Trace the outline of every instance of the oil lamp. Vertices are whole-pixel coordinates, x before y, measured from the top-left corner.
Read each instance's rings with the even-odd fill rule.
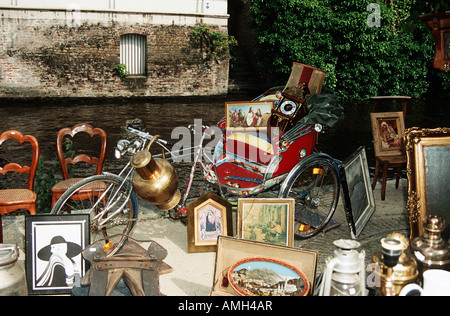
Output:
[[[380,282],[375,286],[382,296],[398,296],[403,288],[408,284],[416,282],[418,275],[417,263],[414,259],[407,251],[409,248],[409,241],[405,236],[399,233],[393,233],[381,240],[382,252],[373,257],[372,262],[376,264],[378,268],[373,272]]]
[[[334,244],[337,248],[334,252],[334,257],[327,260],[327,265],[325,270],[320,293],[321,296],[366,296],[365,281],[365,270],[364,263],[365,253],[364,251],[358,252],[357,249],[361,246],[358,241],[341,239],[334,242]]]

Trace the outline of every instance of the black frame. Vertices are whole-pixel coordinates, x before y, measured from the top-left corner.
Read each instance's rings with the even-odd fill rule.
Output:
[[[76,215],[27,215],[25,218],[25,234],[26,256],[27,280],[29,294],[64,294],[71,293],[74,284],[69,285],[66,278],[53,272],[57,269],[66,272],[65,263],[69,261],[76,264],[73,266],[76,276],[73,280],[76,282],[78,278],[82,278],[85,274],[87,270],[87,263],[83,258],[81,252],[84,249],[90,244],[90,235],[89,231],[90,223],[88,214],[78,214]],[[64,245],[67,249],[63,260],[59,260],[57,255],[53,257],[55,244]],[[50,276],[46,285],[38,285],[38,281],[44,274]],[[52,267],[49,274],[44,273],[48,267]],[[57,285],[59,282],[66,285]],[[48,261],[47,265],[44,261]]]
[[[357,239],[366,225],[375,210],[375,203],[370,178],[365,147],[361,146],[339,166],[342,188],[342,193],[344,202],[344,206],[346,215],[352,238]],[[366,201],[366,204],[361,204],[359,203]],[[365,191],[361,191],[363,187]],[[360,189],[357,191],[354,189]]]

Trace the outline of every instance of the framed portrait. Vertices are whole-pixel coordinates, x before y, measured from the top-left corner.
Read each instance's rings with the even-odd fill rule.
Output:
[[[218,236],[233,236],[232,215],[232,205],[227,201],[212,192],[209,192],[194,201],[187,206],[188,212],[188,253],[201,252],[211,252],[216,251],[217,245],[217,240]]]
[[[408,194],[407,209],[409,214],[411,231],[411,239],[424,234],[423,221],[429,215],[433,215],[438,216],[444,219],[448,226],[450,223],[450,194],[448,194],[448,178],[450,174],[450,128],[437,128],[433,129],[413,127],[405,131],[405,145],[407,157]]]
[[[228,131],[238,131],[267,129],[269,119],[274,105],[274,101],[252,101],[248,102],[226,102],[226,127]]]
[[[375,203],[370,181],[370,177],[365,148],[362,146],[357,149],[354,153],[343,162],[339,167],[341,177],[343,201],[346,215],[352,238],[357,239],[366,225],[375,210]]]
[[[399,155],[403,154],[404,148],[403,140],[404,130],[405,130],[403,112],[383,112],[379,113],[370,113],[371,119],[372,131],[374,142],[375,157],[386,156]]]
[[[238,200],[238,237],[244,239],[254,241],[265,242],[279,245],[293,247],[293,238],[295,202],[292,198],[281,199],[276,198],[272,199],[262,198],[244,198]]]
[[[86,263],[81,254],[82,250],[89,245],[89,215],[84,214],[80,215],[27,215],[25,218],[26,240],[26,256],[27,278],[28,289],[30,294],[57,294],[70,293],[74,285],[83,277],[86,272]]]

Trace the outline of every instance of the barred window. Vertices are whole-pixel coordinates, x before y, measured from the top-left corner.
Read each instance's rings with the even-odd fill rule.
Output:
[[[146,75],[146,57],[147,39],[145,35],[133,34],[125,34],[120,36],[120,63],[126,65],[126,69],[130,75]]]

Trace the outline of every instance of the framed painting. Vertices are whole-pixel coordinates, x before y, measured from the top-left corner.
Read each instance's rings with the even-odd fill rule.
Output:
[[[357,239],[366,225],[376,208],[372,189],[371,187],[369,171],[366,152],[363,146],[359,148],[339,166],[340,171],[345,212],[350,230],[352,238]]]
[[[248,102],[226,102],[226,127],[228,131],[237,131],[254,130],[267,129],[269,119],[274,105],[274,101],[252,101]]]
[[[399,155],[403,154],[404,146],[403,141],[404,129],[405,131],[403,112],[383,112],[379,113],[370,113],[371,119],[372,131],[374,142],[375,157],[386,156]]]
[[[212,192],[209,192],[194,201],[187,206],[188,212],[188,253],[201,252],[211,252],[216,251],[217,245],[217,238],[222,235],[227,236],[233,236],[232,215],[232,205],[227,201]]]
[[[30,294],[57,294],[70,293],[73,287],[84,275],[86,271],[86,263],[81,254],[82,250],[89,245],[89,215],[84,214],[80,215],[27,215],[25,218],[26,240],[26,255],[27,277],[28,290]]]
[[[450,223],[450,194],[448,194],[448,178],[450,171],[450,128],[437,128],[433,129],[413,127],[405,131],[405,137],[407,160],[408,194],[407,209],[409,214],[411,231],[411,238],[422,235],[424,231],[423,226],[423,221],[429,215],[433,215],[438,216],[444,219],[448,226]]]
[[[283,198],[267,199],[263,198],[257,199],[245,198],[238,200],[238,237],[247,240],[271,243],[279,245],[293,247],[293,241],[294,217],[295,206],[295,200],[290,198],[282,199]]]

